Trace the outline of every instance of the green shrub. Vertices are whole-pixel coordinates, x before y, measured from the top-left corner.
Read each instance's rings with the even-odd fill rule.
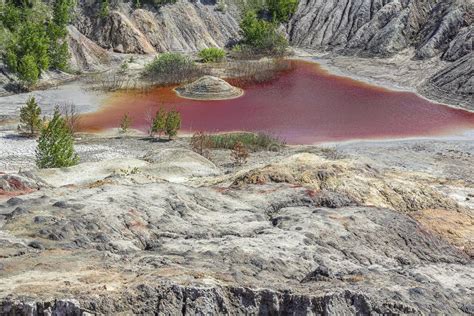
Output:
[[[234,149],[238,142],[242,143],[245,147],[253,151],[264,150],[276,151],[277,150],[285,145],[283,141],[275,137],[262,133],[255,133],[241,132],[239,133],[232,133],[220,134],[208,135],[209,139],[210,147],[214,148],[227,149]]]
[[[52,120],[48,123],[46,127],[42,128],[36,151],[36,163],[39,168],[55,168],[72,166],[78,163],[79,159],[74,150],[73,142],[73,138],[66,123],[60,114],[59,109],[56,109],[53,116]]]
[[[69,22],[70,22],[71,16],[71,9],[73,5],[74,1],[75,0],[55,0],[53,6],[53,17],[52,21],[54,25],[58,26],[61,30],[62,32],[61,37],[67,35],[66,27]]]
[[[175,69],[175,67],[180,67],[188,65],[191,61],[186,57],[178,53],[164,53],[157,56],[150,64],[146,65],[145,69],[148,73],[167,74],[172,73]]]
[[[4,61],[8,67],[12,72],[17,72],[18,70],[18,59],[17,55],[12,47],[8,47],[6,50],[4,57]]]
[[[0,5],[0,20],[4,26],[5,27],[9,29],[13,29],[19,25],[22,17],[22,13],[20,8],[16,6],[9,4],[3,4],[5,5]]]
[[[157,132],[159,136],[159,138],[161,138],[162,133],[164,133],[166,129],[166,125],[167,119],[168,114],[165,109],[161,108],[156,112],[154,119],[152,120],[151,133],[152,138]]]
[[[108,17],[110,13],[110,9],[109,2],[108,0],[102,0],[100,10],[100,17],[103,18]]]
[[[0,24],[0,51],[6,52],[7,43],[10,41],[11,34],[7,29],[3,27],[1,23]]]
[[[40,74],[40,70],[38,67],[37,60],[31,55],[24,55],[16,67],[20,80],[24,82],[25,84],[30,86],[37,82]]]
[[[245,14],[240,24],[241,31],[243,39],[242,44],[240,48],[241,52],[247,54],[252,53],[256,55],[267,54],[265,55],[279,56],[284,55],[288,46],[288,42],[284,36],[277,30],[277,24],[266,21],[258,18],[256,12],[252,11],[245,12]]]
[[[244,12],[251,11],[259,12],[263,10],[267,7],[266,2],[268,1],[264,0],[233,0],[233,2],[238,8],[240,12]]]
[[[41,129],[42,125],[41,114],[41,110],[36,101],[34,97],[30,97],[27,101],[25,106],[20,109],[20,124],[19,128],[28,132],[29,136],[33,136]]]
[[[53,41],[50,45],[49,54],[50,58],[51,68],[65,71],[68,70],[70,56],[68,44],[66,40],[61,41],[63,42]]]
[[[298,4],[298,0],[268,0],[267,3],[268,10],[272,16],[273,20],[277,22],[287,22],[290,18],[295,12],[297,8]]]
[[[17,54],[18,60],[20,63],[24,56],[28,55],[33,59],[37,69],[40,71],[48,68],[50,64],[50,59],[48,53],[49,44],[50,40],[43,24],[41,24],[28,21],[19,26],[15,40],[10,43],[9,49]],[[21,70],[19,69],[19,65],[16,66],[21,75]]]
[[[66,27],[70,20],[70,11],[73,4],[72,0],[54,0],[50,6],[41,1],[6,1],[0,8],[0,28],[4,28],[2,37],[8,36],[7,41],[0,43],[3,59],[10,71],[18,73],[21,80],[27,85],[35,84],[41,73],[49,68],[65,70],[70,57],[66,40],[67,31]]]
[[[184,55],[177,53],[163,53],[158,56],[145,67],[144,74],[145,76],[156,83],[167,84],[178,83],[196,78],[200,72],[194,62]]]
[[[168,135],[169,139],[170,139],[178,134],[177,133],[181,126],[181,116],[179,112],[174,110],[169,112],[168,113],[166,117],[165,130],[166,135]]]
[[[200,57],[202,61],[206,63],[211,62],[220,62],[224,60],[226,55],[225,51],[222,49],[213,47],[211,48],[206,48],[200,51],[198,56]]]

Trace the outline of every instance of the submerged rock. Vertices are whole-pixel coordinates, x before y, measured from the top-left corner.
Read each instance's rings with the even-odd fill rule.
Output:
[[[243,91],[240,89],[231,85],[224,80],[213,76],[204,76],[189,84],[176,88],[176,92],[182,97],[194,99],[216,100],[225,99],[229,99],[239,97],[243,94]]]

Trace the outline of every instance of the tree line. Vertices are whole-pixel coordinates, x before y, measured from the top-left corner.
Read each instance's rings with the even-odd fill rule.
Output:
[[[168,111],[163,107],[159,109],[151,120],[148,132],[150,136],[153,140],[158,133],[159,140],[163,134],[167,136],[169,140],[176,136],[178,132],[181,127],[181,115],[179,111],[173,110]],[[127,134],[132,124],[132,119],[128,113],[125,113],[120,120],[119,129],[119,134]]]
[[[67,25],[69,24],[74,0],[55,0],[51,7],[41,1],[17,0],[6,0],[0,7],[0,34],[3,40],[2,57],[9,70],[17,74],[19,78],[25,86],[30,86],[36,83],[43,72],[49,69],[67,71],[70,56],[66,39],[67,33]]]

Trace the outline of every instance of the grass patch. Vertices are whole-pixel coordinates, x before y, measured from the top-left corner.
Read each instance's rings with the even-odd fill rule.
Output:
[[[200,51],[198,55],[204,63],[214,63],[223,61],[225,58],[226,54],[224,50],[219,48],[213,47],[209,48],[206,48]]]
[[[263,150],[274,151],[279,151],[284,145],[285,147],[285,142],[278,138],[264,133],[258,133],[241,132],[237,133],[233,133],[219,134],[209,135],[209,143],[212,148],[226,149],[234,149],[235,145],[239,142],[243,144],[248,150],[255,151]]]

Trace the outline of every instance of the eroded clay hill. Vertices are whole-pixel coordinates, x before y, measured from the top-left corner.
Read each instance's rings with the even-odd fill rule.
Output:
[[[456,95],[466,98],[470,103],[474,102],[474,85],[472,44],[473,30],[473,15],[474,5],[472,1],[458,0],[439,1],[435,0],[422,1],[416,0],[333,0],[327,1],[312,0],[301,1],[297,11],[288,25],[288,33],[292,46],[334,51],[340,54],[373,57],[389,57],[409,49],[411,58],[422,60],[436,58],[449,63],[429,80],[422,89],[426,94],[437,97],[445,102],[449,102],[449,97],[456,100]]]

